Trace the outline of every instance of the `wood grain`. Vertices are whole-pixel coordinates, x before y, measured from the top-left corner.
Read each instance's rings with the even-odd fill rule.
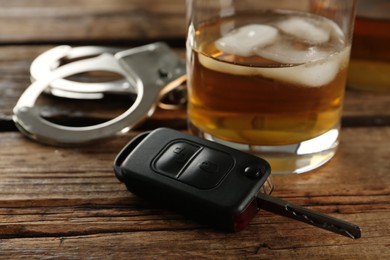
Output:
[[[0,22],[1,42],[6,43],[63,42],[81,42],[86,40],[91,41],[141,41],[157,39],[184,38],[186,29],[185,14],[185,1],[179,0],[130,0],[113,0],[109,1],[99,0],[58,0],[54,1],[46,0],[15,0],[11,1],[1,0]]]

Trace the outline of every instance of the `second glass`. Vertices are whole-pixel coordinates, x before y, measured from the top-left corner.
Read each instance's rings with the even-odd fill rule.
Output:
[[[274,173],[301,173],[317,168],[332,158],[338,145],[341,113],[350,52],[354,17],[355,1],[335,0],[302,0],[298,1],[272,0],[235,0],[208,1],[204,0],[187,0],[187,11],[189,23],[187,42],[187,65],[189,101],[188,110],[190,130],[195,134],[211,140],[217,141],[257,155],[269,161]]]

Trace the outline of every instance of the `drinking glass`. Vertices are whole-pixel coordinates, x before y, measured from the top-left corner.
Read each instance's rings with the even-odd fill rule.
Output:
[[[187,40],[187,69],[189,102],[188,106],[189,128],[193,134],[257,155],[269,161],[275,173],[302,173],[316,168],[333,158],[339,142],[340,121],[351,46],[351,42],[355,11],[355,1],[337,0],[220,0],[216,1],[204,0],[187,0],[188,35]]]
[[[356,18],[353,39],[353,46],[351,52],[351,58],[347,82],[348,87],[365,91],[390,93],[390,4],[390,0],[359,0],[357,5]]]

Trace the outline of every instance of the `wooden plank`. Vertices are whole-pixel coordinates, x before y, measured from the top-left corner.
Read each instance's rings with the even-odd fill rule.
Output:
[[[116,137],[111,140],[93,145],[88,145],[72,148],[65,148],[43,145],[25,138],[18,132],[5,132],[0,135],[0,141],[1,145],[0,154],[1,181],[0,192],[2,199],[14,199],[18,197],[35,198],[30,196],[52,196],[56,198],[82,197],[85,193],[92,194],[96,192],[109,192],[114,194],[120,190],[112,170],[112,163],[116,155],[125,144],[139,132],[132,132],[124,136]],[[276,181],[282,186],[277,189],[279,191],[287,189],[282,195],[287,196],[289,191],[298,196],[309,196],[313,193],[319,195],[319,187],[330,186],[341,196],[354,194],[356,192],[369,195],[379,191],[368,187],[376,187],[381,189],[385,192],[390,190],[388,172],[390,172],[390,146],[382,144],[390,139],[390,127],[371,128],[349,128],[343,129],[341,143],[337,155],[329,164],[310,174],[281,176],[276,176]],[[75,190],[65,196],[63,193],[74,186]],[[356,190],[358,185],[365,185],[366,189]],[[327,196],[326,190],[322,190],[321,196]],[[102,183],[113,185],[100,187]],[[23,186],[22,190],[15,188]],[[85,190],[86,186],[92,190]],[[93,196],[101,196],[97,193]],[[384,182],[377,182],[383,179]]]
[[[375,92],[369,92],[354,90],[347,88],[347,91],[345,95],[345,99],[344,106],[343,115],[351,117],[358,116],[381,116],[385,117],[390,116],[390,112],[388,108],[390,107],[390,92],[379,93]]]
[[[308,230],[304,228],[300,230],[288,230],[284,232],[279,232],[275,230],[273,225],[264,224],[263,227],[255,227],[237,234],[222,234],[207,230],[189,231],[157,231],[149,233],[145,232],[130,232],[101,234],[85,236],[33,238],[3,240],[0,247],[1,251],[0,255],[11,258],[18,257],[25,257],[32,259],[43,257],[47,258],[76,259],[84,258],[93,259],[109,258],[122,259],[175,258],[191,258],[214,259],[230,258],[271,259],[284,259],[314,257],[344,259],[386,259],[389,255],[389,251],[381,237],[370,237],[369,239],[352,241],[341,238],[332,240],[329,236],[321,234],[313,237],[308,241],[307,236]],[[283,239],[277,236],[281,235],[285,235]]]
[[[237,234],[229,234],[218,232],[207,226],[186,218],[175,212],[145,201],[129,193],[115,177],[112,170],[112,161],[119,150],[136,132],[97,145],[73,148],[61,148],[41,145],[26,139],[16,132],[0,133],[0,256],[6,257],[23,256],[72,258],[109,256],[122,257],[128,254],[133,257],[151,257],[162,254],[167,257],[232,257],[236,256],[273,258],[298,257],[321,254],[325,257],[382,258],[390,255],[390,250],[387,246],[390,242],[390,157],[390,147],[382,144],[390,138],[390,127],[348,128],[342,132],[341,145],[334,159],[323,167],[311,173],[300,175],[274,176],[275,195],[291,201],[358,224],[363,230],[362,238],[354,241],[304,224],[262,211],[246,230]]]
[[[107,1],[101,0],[58,0],[54,1],[46,0],[15,0],[11,1],[5,0],[0,0],[0,28],[1,34],[0,41],[4,43],[47,42],[103,41],[135,41],[157,39],[184,38],[186,29],[185,14],[185,1],[179,0],[160,1],[156,0],[134,0],[130,1],[124,0]]]
[[[44,51],[52,47],[48,46],[36,46],[0,47],[0,81],[0,123],[5,124],[4,128],[10,129],[13,124],[11,121],[12,114],[12,110],[19,97],[30,83],[29,66],[34,58]],[[99,101],[95,102],[86,101],[69,103],[69,101],[56,98],[51,98],[46,96],[41,98],[42,108],[43,114],[49,118],[56,119],[61,121],[68,120],[67,116],[76,118],[76,123],[82,121],[94,123],[110,119],[126,110],[130,104],[130,99],[128,98],[106,100],[103,104]],[[350,90],[348,90],[346,94],[344,109],[343,114],[346,119],[346,125],[355,125],[367,121],[366,125],[389,125],[390,119],[390,101],[390,93],[384,93],[380,94]],[[178,112],[167,111],[161,113],[172,120],[178,118],[182,120],[181,125],[185,124],[185,113],[183,110]],[[177,52],[180,57],[184,58],[184,49],[178,49]]]

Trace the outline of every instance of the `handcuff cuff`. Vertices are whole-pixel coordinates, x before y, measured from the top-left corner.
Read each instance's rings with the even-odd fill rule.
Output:
[[[119,134],[123,134],[135,127],[152,115],[157,106],[166,109],[174,109],[184,104],[186,100],[184,83],[186,79],[185,72],[185,64],[164,42],[158,42],[126,50],[116,48],[89,46],[82,47],[58,46],[43,53],[34,60],[30,69],[32,83],[20,97],[14,109],[13,119],[18,129],[31,139],[47,144],[69,146],[93,142],[111,137]],[[62,97],[76,99],[98,99],[103,98],[105,94],[135,94],[136,98],[128,110],[115,118],[103,123],[91,126],[75,127],[59,125],[44,119],[34,105],[37,99],[43,92]],[[106,82],[99,82],[93,83],[72,81],[65,78],[78,74],[92,71],[104,71],[122,75],[123,79]],[[60,60],[65,58],[77,60],[61,66]]]

